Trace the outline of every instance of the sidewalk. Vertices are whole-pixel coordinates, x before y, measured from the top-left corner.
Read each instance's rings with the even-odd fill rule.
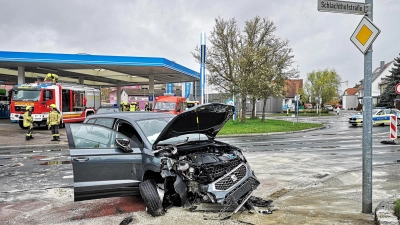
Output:
[[[60,129],[60,142],[51,141],[52,137],[51,131],[46,128],[48,127],[34,127],[33,134],[34,139],[27,141],[25,139],[27,133],[27,129],[21,129],[17,123],[13,123],[8,119],[0,119],[0,150],[15,149],[26,149],[39,147],[48,148],[68,148],[67,139],[65,133],[65,129]]]

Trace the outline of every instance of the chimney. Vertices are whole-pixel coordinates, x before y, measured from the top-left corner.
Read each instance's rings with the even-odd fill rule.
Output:
[[[380,70],[382,73],[385,63],[385,61],[381,61],[380,64]]]

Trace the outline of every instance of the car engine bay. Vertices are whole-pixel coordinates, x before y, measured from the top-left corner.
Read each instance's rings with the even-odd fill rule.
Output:
[[[172,146],[163,149],[163,153],[160,153],[161,161],[161,175],[164,179],[164,184],[157,186],[164,192],[162,200],[164,208],[167,208],[173,205],[180,205],[189,208],[193,208],[196,204],[207,203],[218,203],[228,207],[235,205],[240,209],[246,202],[252,192],[260,184],[239,148],[224,143],[214,142],[200,145],[189,144],[178,146]]]

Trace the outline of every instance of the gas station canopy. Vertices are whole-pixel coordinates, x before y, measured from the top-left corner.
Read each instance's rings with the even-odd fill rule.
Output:
[[[80,83],[93,86],[116,86],[117,84],[123,86],[147,85],[154,80],[154,84],[177,83],[198,81],[200,78],[200,74],[179,64],[164,58],[152,57],[114,56],[81,54],[68,54],[46,53],[20,52],[14,52],[0,51],[0,84],[18,84],[18,71],[21,76],[21,70],[25,75],[25,83],[32,83],[36,81],[41,80],[49,73],[53,73],[59,75],[59,82],[67,82]]]

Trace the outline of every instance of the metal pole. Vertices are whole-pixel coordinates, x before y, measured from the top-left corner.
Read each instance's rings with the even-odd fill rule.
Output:
[[[321,97],[322,93],[322,89],[320,86],[319,99],[319,117],[321,117],[322,105],[322,98]]]
[[[235,110],[233,115],[233,119],[235,122],[236,118],[236,110],[237,112],[235,97],[234,92],[232,96],[233,102],[233,106],[234,104]]]
[[[363,138],[362,142],[363,150],[363,162],[362,197],[362,213],[372,213],[372,90],[372,44],[370,48],[364,56],[364,91],[363,104],[364,108],[363,115]],[[365,4],[369,6],[369,9],[366,16],[372,21],[373,19],[373,0],[365,0]]]
[[[298,122],[299,107],[298,104],[299,100],[299,96],[298,94],[296,103],[297,105],[297,124]]]
[[[206,37],[205,32],[203,32],[201,33],[200,48],[200,90],[201,100],[200,104],[204,104],[205,102],[205,89],[204,91],[205,85],[205,70],[206,44]]]

